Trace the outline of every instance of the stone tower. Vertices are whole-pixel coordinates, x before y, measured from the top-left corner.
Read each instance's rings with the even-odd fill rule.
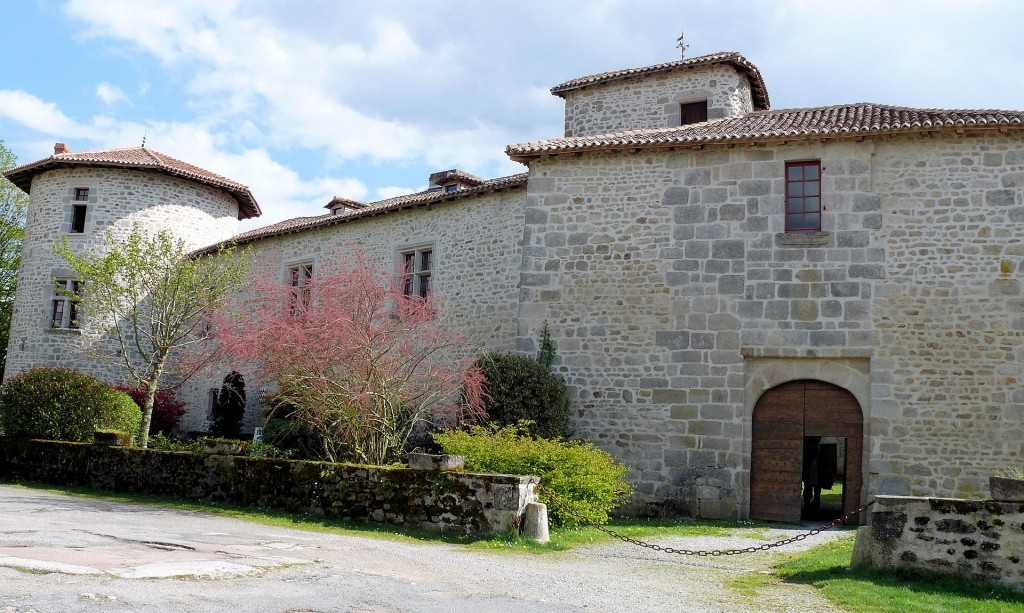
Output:
[[[148,232],[168,230],[185,240],[190,250],[227,239],[235,235],[238,220],[259,216],[259,206],[246,186],[144,147],[73,153],[64,143],[56,143],[53,156],[7,171],[6,177],[30,196],[23,251],[12,321],[5,377],[9,378],[35,366],[56,366],[72,368],[106,380],[116,379],[118,373],[105,364],[88,357],[85,350],[101,341],[86,321],[79,321],[76,306],[56,291],[57,284],[74,291],[78,283],[64,261],[54,253],[53,245],[66,237],[75,253],[85,253],[101,248],[108,232],[127,235],[134,226]]]

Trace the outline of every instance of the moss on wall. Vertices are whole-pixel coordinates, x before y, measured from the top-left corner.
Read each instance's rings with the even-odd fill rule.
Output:
[[[0,480],[28,480],[63,485],[87,486],[116,491],[150,493],[189,500],[268,508],[345,519],[400,524],[422,529],[471,535],[484,535],[516,528],[526,504],[536,499],[531,486],[538,481],[535,477],[442,472],[277,459],[210,455],[40,440],[6,441],[0,447]]]

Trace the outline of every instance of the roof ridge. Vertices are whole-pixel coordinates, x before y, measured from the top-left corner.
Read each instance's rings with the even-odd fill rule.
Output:
[[[164,161],[159,153],[146,148],[145,146],[138,148],[149,157],[154,160],[159,165],[165,167],[167,166],[166,162]]]
[[[126,147],[120,148],[53,154],[48,157],[5,171],[4,175],[27,194],[31,189],[32,178],[39,173],[54,169],[72,166],[86,166],[134,169],[161,173],[197,182],[223,190],[232,196],[239,203],[239,219],[258,217],[261,211],[248,186],[198,166],[144,147]]]
[[[567,137],[509,145],[505,152],[514,160],[523,162],[539,155],[577,152],[605,148],[662,147],[763,141],[770,139],[833,138],[839,137],[973,128],[998,128],[1005,127],[1024,128],[1024,110],[1015,111],[983,109],[923,109],[872,103],[851,103],[827,106],[756,111],[733,117],[675,127],[655,128],[571,137]]]
[[[728,63],[747,77],[751,84],[753,101],[756,107],[766,109],[771,107],[766,85],[758,67],[737,51],[722,51],[713,53],[640,67],[635,67],[601,72],[572,79],[550,88],[552,94],[564,98],[567,92],[618,80],[632,78],[679,68]]]
[[[229,241],[239,244],[289,233],[310,230],[335,224],[418,206],[425,206],[459,200],[465,197],[524,186],[528,179],[528,171],[487,180],[479,186],[459,190],[455,192],[431,191],[422,191],[378,201],[369,204],[364,208],[342,215],[325,214],[291,218],[238,234],[227,241],[208,246],[197,250],[193,254],[208,253]]]

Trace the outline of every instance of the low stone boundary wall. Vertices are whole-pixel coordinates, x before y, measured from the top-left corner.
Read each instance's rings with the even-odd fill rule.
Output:
[[[150,493],[196,501],[219,502],[347,519],[406,525],[426,530],[473,535],[484,535],[517,529],[528,503],[536,501],[537,477],[448,472],[276,459],[210,455],[38,440],[20,441],[0,441],[0,480],[29,480],[61,485],[82,485],[117,491]]]
[[[1011,502],[892,496],[877,496],[870,516],[870,525],[858,529],[852,565],[890,569],[911,568],[937,572],[953,573],[998,582],[1024,592],[1024,502]]]

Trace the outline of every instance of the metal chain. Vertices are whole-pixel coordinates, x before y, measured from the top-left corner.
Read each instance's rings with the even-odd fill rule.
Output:
[[[665,547],[626,536],[587,519],[569,507],[541,485],[537,484],[539,490],[560,508],[580,521],[612,537],[631,544],[666,553],[690,556],[710,556],[715,557],[767,551],[773,548],[800,541],[824,531],[834,528],[849,518],[859,514],[869,508],[875,501],[871,500],[854,510],[828,523],[792,537],[754,547],[749,547],[741,549],[709,550],[693,550]]]

